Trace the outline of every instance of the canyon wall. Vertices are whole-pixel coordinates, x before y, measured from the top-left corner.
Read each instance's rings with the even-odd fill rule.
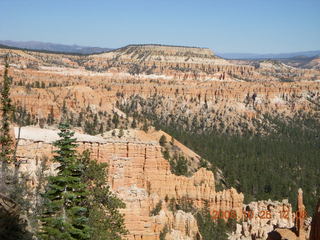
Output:
[[[130,233],[127,239],[134,240],[159,239],[159,235],[165,226],[169,227],[168,239],[201,239],[196,222],[191,213],[186,213],[180,210],[175,213],[171,212],[166,203],[166,199],[187,200],[192,202],[195,206],[201,208],[207,203],[211,211],[215,210],[220,211],[235,210],[240,220],[242,216],[243,195],[234,189],[230,189],[219,192],[215,192],[215,182],[213,173],[202,168],[190,177],[178,176],[171,174],[169,163],[162,156],[160,144],[153,142],[130,141],[118,139],[106,139],[102,137],[78,134],[74,135],[78,140],[78,148],[80,152],[86,149],[91,150],[91,156],[99,161],[109,163],[109,181],[113,191],[126,203],[126,208],[122,211],[125,215],[125,223]],[[53,149],[52,142],[57,139],[57,131],[30,127],[21,128],[21,137],[19,141],[18,154],[21,164],[20,169],[30,175],[29,183],[34,186],[38,183],[36,172],[44,157],[51,157]],[[159,201],[163,202],[163,208],[157,216],[149,216],[151,212]],[[52,172],[55,165],[52,165],[50,172]],[[16,136],[18,130],[16,127]]]
[[[131,111],[141,111],[150,112],[150,104],[154,104],[151,110],[160,118],[165,119],[169,116],[187,120],[190,126],[193,120],[202,121],[203,129],[219,128],[222,123],[236,131],[240,128],[239,124],[246,124],[249,130],[254,131],[253,118],[268,125],[268,120],[265,116],[275,117],[282,115],[291,118],[300,114],[311,114],[315,113],[316,102],[320,99],[320,82],[266,83],[224,82],[216,82],[197,84],[191,82],[183,86],[178,84],[136,83],[117,83],[117,80],[112,80],[108,78],[94,77],[89,77],[85,80],[79,80],[78,85],[73,85],[62,87],[32,88],[28,89],[22,86],[13,87],[11,95],[15,104],[24,108],[38,119],[47,119],[51,112],[56,120],[60,118],[63,106],[77,118],[80,112],[87,112],[88,106],[94,113],[105,112],[112,114],[117,109],[116,102],[130,106],[133,99],[137,96],[150,103],[143,106],[139,101]],[[12,71],[12,75],[16,83],[28,81],[34,76],[37,81],[42,81],[46,75],[39,75],[34,72],[20,72]],[[66,82],[72,84],[77,78],[73,76],[64,77],[54,73],[50,78],[45,78],[48,86],[48,80],[62,84]]]
[[[20,114],[36,120],[32,123],[42,126],[53,125],[48,123],[49,116],[57,123],[65,112],[79,121],[81,113],[99,114],[99,124],[107,122],[116,112],[124,121],[130,119],[121,109],[127,108],[129,113],[151,113],[166,122],[176,123],[185,119],[179,126],[199,125],[203,131],[215,129],[226,131],[226,125],[236,132],[242,129],[254,132],[262,122],[269,132],[273,129],[271,118],[291,119],[297,116],[317,113],[316,108],[320,98],[320,71],[315,69],[298,69],[272,61],[267,61],[251,64],[241,64],[220,58],[208,49],[150,45],[129,46],[107,53],[85,56],[78,56],[5,49],[0,49],[0,64],[4,55],[8,54],[10,61],[9,75],[13,77],[11,96],[15,105],[20,108]],[[195,219],[191,214],[180,210],[173,214],[165,199],[190,200],[196,207],[203,207],[207,202],[211,211],[222,211],[235,210],[240,219],[245,209],[257,212],[272,208],[273,220],[269,222],[256,217],[238,227],[235,238],[265,238],[267,232],[277,225],[287,227],[293,226],[292,219],[279,219],[276,213],[282,209],[292,209],[288,203],[264,201],[250,204],[243,209],[243,195],[232,189],[216,192],[214,174],[201,168],[191,177],[176,176],[171,174],[169,163],[162,157],[161,148],[157,142],[120,138],[108,138],[77,134],[79,150],[90,149],[94,158],[109,164],[109,182],[114,192],[123,199],[128,207],[122,211],[126,216],[126,224],[130,232],[128,239],[133,240],[157,239],[165,226],[169,227],[168,239],[201,239]],[[48,130],[36,128],[23,128],[18,150],[22,170],[29,173],[31,186],[37,184],[37,171],[45,156],[51,157],[53,148],[51,144],[56,138],[56,130]],[[150,212],[161,200],[163,204],[162,209],[157,216],[150,216]],[[55,165],[53,163],[48,173],[53,174]],[[0,69],[0,78],[3,73],[2,63]],[[100,117],[109,114],[110,118]],[[260,134],[267,134],[261,130]]]
[[[210,49],[151,45],[131,45],[124,48],[105,53],[86,56],[78,56],[5,49],[0,49],[0,57],[8,53],[10,61],[10,74],[13,78],[12,98],[15,104],[23,108],[36,119],[35,123],[45,122],[50,114],[59,120],[63,106],[76,118],[89,107],[93,113],[104,112],[111,114],[117,110],[117,101],[122,106],[126,104],[130,105],[133,97],[138,96],[149,102],[158,102],[158,105],[152,106],[155,114],[166,121],[169,116],[188,120],[182,125],[191,125],[193,121],[202,126],[204,131],[215,129],[226,131],[241,132],[242,127],[253,133],[257,127],[254,123],[258,124],[262,122],[271,130],[272,125],[266,117],[276,118],[281,115],[290,118],[300,114],[313,114],[320,98],[320,71],[294,68],[272,61],[261,62],[255,65],[250,63],[240,63],[219,58]],[[136,111],[142,110],[149,111],[138,104]],[[0,66],[0,76],[4,73]],[[225,129],[227,125],[231,129]],[[160,103],[156,98],[161,99]]]

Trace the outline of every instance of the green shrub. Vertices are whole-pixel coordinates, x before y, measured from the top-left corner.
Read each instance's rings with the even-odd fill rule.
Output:
[[[162,208],[162,201],[160,200],[156,205],[154,209],[150,212],[150,216],[155,216],[159,214]]]

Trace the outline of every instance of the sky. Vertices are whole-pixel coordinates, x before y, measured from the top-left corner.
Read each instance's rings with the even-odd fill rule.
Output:
[[[131,44],[142,44],[149,43],[188,46],[208,47],[217,52],[230,53],[277,53],[320,50],[320,0],[183,0],[62,0],[0,0],[0,40],[27,41],[36,41],[116,48]]]

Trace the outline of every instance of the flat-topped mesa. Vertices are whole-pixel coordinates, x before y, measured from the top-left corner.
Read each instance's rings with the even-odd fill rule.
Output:
[[[153,45],[129,45],[125,47],[116,50],[101,54],[93,55],[91,57],[96,60],[109,61],[113,66],[117,65],[121,63],[125,65],[129,63],[135,63],[146,66],[153,66],[153,68],[157,67],[160,63],[162,67],[171,68],[190,68],[194,69],[198,64],[213,65],[230,65],[229,62],[215,55],[211,49],[207,48],[188,47],[176,46]],[[179,69],[175,69],[176,71]]]
[[[215,55],[210,49],[205,48],[170,46],[154,45],[129,45],[129,46],[105,53],[88,56],[90,60],[85,63],[86,69],[93,69],[97,71],[106,71],[114,73],[126,72],[132,75],[155,75],[162,76],[166,78],[181,80],[189,80],[193,79],[202,80],[207,80],[211,79],[218,80],[226,80],[231,79],[233,75],[247,75],[254,70],[254,66],[236,65]]]
[[[290,81],[319,80],[320,76],[320,71],[315,69],[301,69],[273,62],[252,63],[244,61],[233,61],[224,59],[217,56],[208,48],[187,47],[155,45],[131,45],[104,53],[81,56],[27,51],[8,49],[0,49],[0,56],[9,54],[10,58],[10,64],[13,68],[23,70],[33,70],[36,74],[41,73],[51,74],[58,73],[70,76],[74,75],[81,76],[102,76],[115,77],[123,79],[128,77],[150,79],[154,79],[155,77],[163,82],[169,81],[184,82],[187,80],[196,81],[231,81]],[[0,57],[0,65],[2,61]]]
[[[146,53],[153,55],[171,56],[188,57],[214,58],[218,58],[211,49],[207,48],[179,46],[161,45],[151,44],[145,44],[141,45],[129,45],[120,49],[116,50],[116,52],[120,52],[128,54],[140,52],[141,53],[145,52]]]

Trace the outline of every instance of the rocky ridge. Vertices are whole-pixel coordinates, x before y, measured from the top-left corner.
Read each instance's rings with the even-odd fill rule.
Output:
[[[16,50],[0,49],[0,56],[8,53],[14,67],[26,69],[53,70],[56,68],[62,68],[71,70],[77,69],[88,74],[113,74],[126,73],[130,75],[143,75],[147,77],[155,76],[160,79],[189,80],[205,81],[220,80],[255,81],[281,81],[292,80],[296,81],[307,80],[319,80],[320,74],[317,69],[299,69],[275,62],[263,62],[257,65],[244,63],[240,64],[236,61],[229,61],[216,56],[211,50],[203,48],[151,45],[130,45],[119,49],[105,53],[83,56],[68,55]]]

